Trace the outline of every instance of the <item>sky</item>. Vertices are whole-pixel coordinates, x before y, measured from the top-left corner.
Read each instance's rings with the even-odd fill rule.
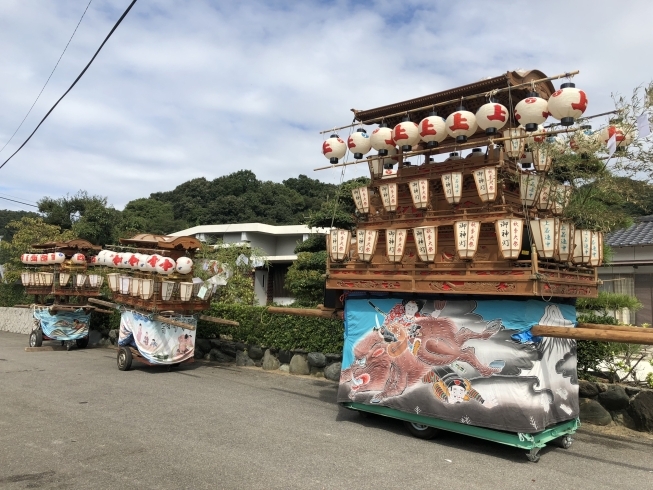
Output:
[[[341,169],[313,170],[329,163],[321,154],[322,135],[318,131],[352,122],[351,108],[367,109],[452,88],[517,69],[538,69],[549,75],[581,70],[573,81],[589,95],[588,116],[613,109],[611,93],[630,94],[635,87],[653,80],[650,52],[653,45],[653,1],[574,0],[539,2],[474,0],[282,1],[139,0],[79,83],[59,105],[27,145],[0,172],[0,196],[33,204],[44,196],[58,198],[82,189],[108,198],[109,203],[121,210],[128,201],[171,189],[188,180],[202,176],[210,180],[245,168],[254,172],[259,179],[279,182],[302,174],[335,184],[341,181]],[[1,0],[0,9],[0,149],[8,141],[35,100],[87,6],[88,0]],[[94,0],[53,76],[27,120],[0,155],[0,163],[13,153],[80,73],[131,0]],[[346,167],[345,179],[367,174],[366,166]],[[27,206],[0,199],[0,209],[35,210]]]

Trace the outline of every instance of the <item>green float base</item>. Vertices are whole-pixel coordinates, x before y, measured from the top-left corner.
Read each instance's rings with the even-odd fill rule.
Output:
[[[536,433],[521,433],[507,432],[454,422],[426,416],[405,412],[382,406],[376,406],[350,402],[340,404],[344,407],[358,411],[367,412],[448,431],[533,451],[536,451],[546,446],[547,442],[575,433],[580,424],[579,418],[560,423]]]

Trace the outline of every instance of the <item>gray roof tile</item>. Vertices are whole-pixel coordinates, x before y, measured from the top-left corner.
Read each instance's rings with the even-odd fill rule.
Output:
[[[653,245],[653,216],[643,216],[645,217],[636,218],[636,222],[628,228],[617,230],[606,235],[606,243],[610,246],[617,247],[632,246]]]

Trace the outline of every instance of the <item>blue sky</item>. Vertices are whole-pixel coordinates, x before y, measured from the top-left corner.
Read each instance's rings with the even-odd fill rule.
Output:
[[[518,68],[537,68],[550,75],[576,69],[582,72],[573,80],[588,93],[590,115],[612,109],[611,92],[629,94],[635,86],[653,80],[648,54],[653,44],[650,20],[653,16],[653,2],[641,0],[618,4],[606,1],[493,2],[481,1],[348,1],[320,2],[172,0],[139,0],[81,81],[54,112],[31,141],[0,173],[0,195],[33,202],[45,195],[57,197],[82,189],[105,196],[119,209],[129,201],[201,176],[212,179],[239,169],[252,169],[260,179],[279,181],[302,174],[333,183],[339,182],[340,170],[312,171],[328,163],[321,154],[322,129],[351,122],[350,108],[366,109],[454,87]],[[2,148],[21,121],[51,71],[89,0],[3,0],[0,4],[0,144]],[[86,64],[130,0],[94,0],[54,76],[25,124],[0,156],[3,162],[19,145]],[[345,178],[366,174],[366,168],[348,168]],[[0,199],[0,209],[29,209]]]

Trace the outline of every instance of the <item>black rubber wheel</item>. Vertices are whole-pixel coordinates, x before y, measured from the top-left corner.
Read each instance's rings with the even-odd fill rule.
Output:
[[[438,435],[439,430],[433,427],[428,426],[405,421],[404,423],[407,428],[412,435],[418,438],[427,440],[432,439]]]
[[[118,369],[122,371],[126,371],[131,368],[132,360],[132,354],[128,347],[122,347],[118,349],[117,360]]]
[[[555,439],[554,442],[558,447],[565,449],[569,449],[571,446],[573,442],[573,438],[569,435],[565,435],[565,436]]]
[[[30,333],[29,340],[29,346],[32,347],[40,347],[42,346],[43,338],[42,331],[39,329],[35,329]]]
[[[82,349],[87,347],[89,342],[89,338],[87,335],[87,337],[76,339],[76,343],[77,347]]]

